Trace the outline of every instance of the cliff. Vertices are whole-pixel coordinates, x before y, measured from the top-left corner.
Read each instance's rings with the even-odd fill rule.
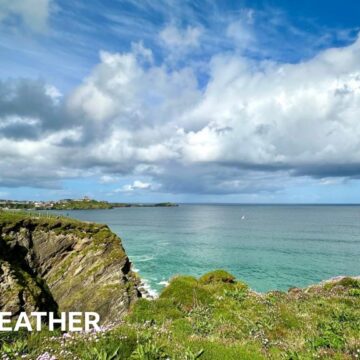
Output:
[[[86,223],[65,218],[47,217],[37,217],[24,213],[0,212],[0,311],[10,311],[15,314],[21,311],[94,311],[99,313],[103,323],[113,322],[121,319],[135,300],[141,295],[138,289],[139,281],[136,276],[131,270],[131,264],[121,244],[121,240],[104,225]]]

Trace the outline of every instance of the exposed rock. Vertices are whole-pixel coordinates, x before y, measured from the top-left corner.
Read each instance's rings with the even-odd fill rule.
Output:
[[[95,311],[99,313],[103,323],[118,321],[129,308],[132,303],[141,295],[138,289],[140,283],[135,273],[131,271],[131,264],[121,244],[121,240],[109,230],[108,226],[81,222],[69,219],[39,218],[18,214],[0,213],[0,310],[17,313],[25,309],[30,311],[39,310],[53,311],[57,306],[59,311]]]
[[[58,306],[42,280],[32,276],[21,268],[6,261],[0,260],[0,307],[1,311],[6,311],[10,312],[15,316],[24,311],[28,312],[37,311],[50,311],[57,312],[58,310]]]

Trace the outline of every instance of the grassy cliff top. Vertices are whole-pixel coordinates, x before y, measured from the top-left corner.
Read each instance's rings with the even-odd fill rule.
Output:
[[[95,236],[100,242],[106,239],[109,241],[119,241],[115,234],[111,232],[107,225],[94,223],[90,222],[86,222],[67,217],[38,212],[28,211],[7,211],[0,210],[0,233],[6,234],[12,232],[16,232],[23,228],[28,228],[41,230],[46,232],[51,231],[55,232],[57,234],[72,234],[77,236],[78,238],[91,237]],[[5,235],[4,237],[5,241],[7,238]]]
[[[59,215],[33,211],[3,210],[0,209],[0,226],[9,225],[15,225],[19,223],[31,223],[38,224],[44,226],[48,226],[49,228],[62,226],[87,227],[92,226],[101,227],[105,227],[106,225],[85,222],[64,216],[59,216]]]
[[[27,344],[24,353],[31,354],[28,358],[33,358],[46,351],[60,359],[176,359],[181,360],[200,359],[225,360],[252,359],[356,359],[360,352],[360,282],[352,278],[344,278],[304,289],[292,289],[287,292],[274,291],[266,294],[258,294],[251,291],[246,284],[235,280],[233,276],[223,271],[215,271],[198,279],[190,276],[176,276],[155,301],[142,299],[137,302],[123,324],[92,336],[84,335],[71,335],[67,341],[59,333],[56,337],[46,332],[28,335],[14,334],[13,344]]]

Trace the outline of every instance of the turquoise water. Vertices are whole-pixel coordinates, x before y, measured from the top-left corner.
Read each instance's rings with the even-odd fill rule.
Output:
[[[146,279],[152,289],[159,291],[168,279],[177,274],[201,275],[210,270],[221,268],[226,269],[249,284],[256,291],[266,291],[272,289],[286,289],[292,286],[305,286],[338,275],[360,275],[360,206],[298,206],[222,205],[182,205],[174,208],[122,208],[110,210],[68,211],[69,215],[79,219],[105,223],[122,238],[123,244],[132,262],[142,278]]]

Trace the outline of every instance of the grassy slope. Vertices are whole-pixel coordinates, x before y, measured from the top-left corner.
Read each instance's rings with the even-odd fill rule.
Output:
[[[75,335],[66,340],[60,335],[51,338],[52,334],[44,332],[30,335],[17,334],[17,341],[14,337],[12,346],[25,347],[24,352],[33,354],[27,358],[33,358],[46,351],[56,355],[58,359],[111,359],[110,355],[117,349],[119,356],[112,359],[193,359],[197,358],[218,360],[237,359],[354,359],[360,356],[360,282],[349,278],[340,281],[312,287],[304,290],[294,289],[288,292],[272,292],[265,294],[257,294],[249,290],[245,284],[235,281],[231,275],[223,271],[218,271],[206,275],[199,279],[187,276],[175,277],[156,301],[141,300],[137,302],[125,322],[109,331],[93,335]]]
[[[35,224],[40,229],[47,231],[53,231],[58,234],[64,234],[71,233],[83,237],[89,234],[96,232],[107,226],[102,224],[88,223],[71,218],[54,214],[50,214],[33,211],[4,211],[0,209],[0,230],[4,233],[12,230],[18,231],[19,226],[30,224]],[[4,239],[6,241],[6,235]]]
[[[65,203],[57,204],[56,203],[53,209],[62,210],[79,210],[98,209],[111,209],[113,206],[109,203],[104,201],[88,200],[90,201],[76,200],[72,200]]]

